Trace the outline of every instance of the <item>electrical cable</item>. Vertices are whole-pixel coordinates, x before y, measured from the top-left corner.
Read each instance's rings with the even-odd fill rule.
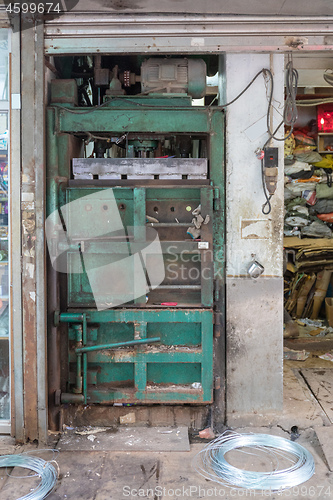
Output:
[[[242,96],[254,82],[262,73],[265,74],[265,71],[270,71],[264,68],[258,72],[244,89],[232,100],[225,104],[219,105],[218,108],[224,108],[232,104]],[[210,107],[213,103],[215,99],[209,105]]]
[[[210,443],[194,457],[193,466],[200,475],[207,479],[228,487],[258,490],[282,491],[303,483],[311,478],[315,471],[314,459],[310,452],[297,443],[278,436],[263,434],[240,434],[233,432],[226,432]],[[263,460],[263,454],[268,457],[272,469],[267,472],[252,471],[235,467],[226,460],[225,455],[233,450],[256,456]],[[280,466],[281,461],[288,462],[289,466]],[[243,448],[250,448],[256,452],[252,452],[241,450]]]
[[[52,106],[60,108],[70,113],[77,114],[87,114],[108,104],[112,101],[116,101],[118,100],[132,103],[138,106],[149,108],[153,108],[160,107],[160,105],[148,105],[144,103],[139,103],[128,97],[124,98],[120,96],[114,96],[109,100],[86,111],[74,110],[62,105],[54,104]],[[249,83],[234,99],[227,103],[222,105],[217,106],[217,108],[222,109],[230,105],[240,98],[248,89],[261,74],[268,70],[264,68],[258,72]],[[211,106],[214,101],[208,105]],[[144,93],[137,95],[144,95]]]
[[[279,124],[276,129],[272,132],[270,128],[270,120],[272,109],[272,105],[274,86],[274,82],[272,72],[268,69],[263,70],[269,77],[271,82],[268,107],[266,117],[267,129],[269,136],[262,149],[264,150],[271,139],[278,141],[285,141],[292,135],[295,123],[296,123],[298,116],[296,101],[298,81],[298,72],[293,66],[292,59],[290,59],[287,64],[286,69],[286,96],[283,115],[283,119]],[[270,201],[273,195],[268,196],[265,184],[264,165],[261,159],[261,173],[263,190],[266,200],[262,207],[262,213],[265,215],[269,215],[272,209]],[[290,130],[283,138],[276,137],[277,132],[283,124],[291,127]]]
[[[266,118],[269,137],[264,146],[264,148],[271,139],[278,141],[284,141],[292,135],[295,122],[296,122],[298,117],[296,101],[298,78],[298,74],[297,70],[293,66],[291,59],[286,66],[286,96],[283,117],[283,119],[274,132],[271,132],[270,125],[270,120],[272,105],[274,86],[273,75],[269,69],[265,69],[265,72],[269,75],[271,84],[269,99],[269,101]],[[291,127],[291,128],[288,134],[282,138],[275,137],[276,133],[283,124]]]
[[[298,100],[297,102],[297,106],[304,107],[313,107],[322,104],[333,103],[333,98],[329,97],[331,98],[314,99],[304,100]]]
[[[264,172],[264,162],[262,158],[261,163],[262,183],[264,195],[265,195],[266,201],[263,205],[262,208],[262,213],[265,215],[269,215],[272,209],[270,201],[272,197],[272,193],[268,196],[265,183]],[[266,208],[265,208],[267,205],[267,211]]]
[[[333,86],[333,71],[332,69],[328,69],[327,71],[326,69],[323,75],[324,80],[329,84]]]
[[[274,87],[274,81],[272,73],[269,68],[264,68],[257,72],[257,73],[243,90],[232,100],[224,104],[217,106],[218,109],[223,109],[237,101],[250,87],[262,73],[265,77],[269,76],[270,82],[270,92],[266,118],[267,126],[267,130],[269,137],[262,149],[264,149],[271,139],[278,141],[284,141],[292,135],[293,131],[294,125],[298,117],[296,102],[298,79],[298,71],[293,67],[292,58],[287,62],[286,71],[286,96],[283,117],[283,119],[274,131],[272,132],[270,128],[270,119],[272,110],[272,106]],[[262,160],[261,165],[261,169],[263,189],[266,201],[262,207],[262,213],[267,216],[271,211],[271,201],[272,194],[268,196],[266,189],[264,177],[264,166]],[[75,110],[59,105],[53,105],[70,113],[77,114],[87,114],[92,112],[109,104],[110,100],[105,102],[86,111]],[[132,99],[115,96],[111,101],[122,100],[146,108],[152,109],[159,106],[149,105],[143,103],[138,103]],[[290,130],[288,134],[282,138],[276,137],[277,132],[283,124],[290,126]],[[209,108],[214,103],[215,99],[210,103]]]
[[[52,463],[56,461],[46,461],[41,458],[30,456],[26,454],[18,454],[16,455],[6,455],[0,456],[0,467],[20,467],[33,470],[40,478],[40,481],[37,487],[27,494],[16,500],[42,500],[53,490],[58,478],[58,472]],[[31,477],[30,475],[25,477]]]

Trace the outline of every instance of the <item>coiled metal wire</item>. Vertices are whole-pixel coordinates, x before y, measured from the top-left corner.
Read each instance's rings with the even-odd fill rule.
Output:
[[[228,431],[208,444],[201,452],[196,455],[193,464],[198,473],[204,477],[225,486],[248,489],[280,491],[299,485],[312,477],[315,468],[313,458],[310,452],[300,445],[281,437],[264,434],[240,434]],[[242,448],[251,448],[253,453],[243,451],[253,455],[258,455],[259,449],[262,458],[262,451],[267,455],[272,469],[268,472],[249,471],[232,466],[225,458],[227,452]],[[279,469],[279,464],[281,460],[290,462],[290,467]]]
[[[40,477],[40,482],[34,490],[16,500],[43,500],[53,489],[56,483],[58,476],[58,472],[51,462],[46,461],[41,458],[27,455],[28,454],[18,454],[16,455],[8,455],[0,456],[0,467],[20,467],[32,470]]]

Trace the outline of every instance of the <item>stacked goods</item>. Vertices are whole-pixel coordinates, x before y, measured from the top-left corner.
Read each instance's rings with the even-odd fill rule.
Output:
[[[296,273],[290,283],[288,289],[289,295],[284,307],[292,317],[301,318],[309,318],[313,320],[318,318],[321,308],[327,293],[327,290],[331,280],[332,270],[325,269],[315,274]]]
[[[307,240],[303,240],[294,237],[288,239],[285,243],[285,253],[287,261],[286,270],[284,278],[285,308],[291,317],[317,319],[320,315],[320,311],[323,305],[325,297],[333,294],[333,240],[321,239]]]
[[[285,144],[285,223],[284,232],[285,236],[332,238],[333,234],[333,154],[321,155],[316,151],[315,132],[311,126],[301,129],[296,129]]]

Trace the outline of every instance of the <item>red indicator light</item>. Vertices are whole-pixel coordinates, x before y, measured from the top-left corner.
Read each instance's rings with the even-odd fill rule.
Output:
[[[323,133],[333,132],[333,105],[331,104],[322,104],[324,105],[319,105],[317,109],[317,120],[318,132],[325,132]]]

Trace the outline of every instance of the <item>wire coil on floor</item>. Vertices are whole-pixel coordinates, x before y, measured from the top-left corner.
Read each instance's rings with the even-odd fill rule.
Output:
[[[40,478],[40,482],[34,490],[16,500],[43,500],[53,489],[56,483],[58,477],[58,473],[53,464],[38,457],[35,457],[24,454],[18,454],[16,455],[8,455],[0,456],[0,467],[19,467],[29,469],[35,472]]]
[[[315,470],[314,460],[310,452],[300,445],[281,437],[264,434],[240,434],[232,432],[227,432],[208,444],[194,459],[194,467],[200,475],[224,486],[248,489],[261,490],[268,489],[272,491],[283,490],[299,485],[311,478]],[[232,466],[225,458],[226,453],[233,450],[238,450],[243,448],[250,448],[265,453],[269,458],[272,468],[269,472],[249,471]],[[279,464],[281,460],[289,462],[291,466],[280,469]],[[245,453],[256,456],[256,453],[241,450]]]

